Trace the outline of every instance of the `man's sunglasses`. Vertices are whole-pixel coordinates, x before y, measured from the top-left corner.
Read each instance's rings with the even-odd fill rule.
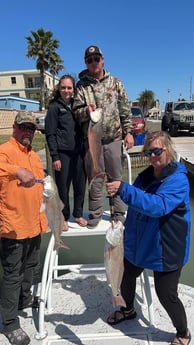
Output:
[[[92,64],[90,63],[95,62],[99,63],[100,61],[100,56],[94,56],[96,57],[91,57],[87,59],[86,60],[87,65],[88,64]]]
[[[145,150],[144,149],[144,154],[146,157],[150,157],[153,153],[155,156],[160,156],[164,150],[163,148],[153,148],[155,149]]]
[[[34,133],[36,129],[36,127],[34,126],[30,126],[23,124],[18,124],[18,128],[22,131],[27,131],[31,133]]]

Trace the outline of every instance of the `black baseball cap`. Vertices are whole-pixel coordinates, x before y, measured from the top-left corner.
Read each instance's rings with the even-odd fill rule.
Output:
[[[103,55],[99,47],[92,45],[90,46],[85,50],[85,54],[84,58],[86,59],[88,56],[96,54],[97,55],[103,56]]]

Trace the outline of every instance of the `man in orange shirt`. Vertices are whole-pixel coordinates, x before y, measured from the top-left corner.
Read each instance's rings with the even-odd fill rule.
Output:
[[[13,127],[13,134],[9,141],[0,146],[0,215],[1,259],[3,270],[3,279],[1,289],[1,312],[3,323],[3,328],[2,332],[8,339],[12,345],[26,345],[30,343],[30,339],[20,326],[18,315],[18,309],[23,309],[32,304],[31,288],[33,281],[33,276],[34,270],[39,263],[39,259],[41,238],[41,233],[46,232],[47,226],[47,218],[42,206],[43,204],[43,184],[39,183],[44,177],[44,173],[42,163],[40,158],[32,149],[31,145],[36,127],[35,116],[30,112],[17,112]]]

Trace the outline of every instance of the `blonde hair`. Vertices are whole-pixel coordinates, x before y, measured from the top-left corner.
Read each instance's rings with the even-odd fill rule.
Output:
[[[166,151],[167,155],[167,156],[171,162],[172,161],[177,160],[177,154],[174,148],[174,146],[172,140],[170,136],[167,132],[163,131],[155,131],[157,132],[148,133],[143,148],[143,152],[146,150],[148,150],[153,141],[157,139],[160,139],[162,144]]]

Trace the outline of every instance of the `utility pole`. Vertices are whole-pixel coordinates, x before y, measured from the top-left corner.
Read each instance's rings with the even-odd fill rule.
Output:
[[[190,79],[190,101],[192,101],[192,76]]]

